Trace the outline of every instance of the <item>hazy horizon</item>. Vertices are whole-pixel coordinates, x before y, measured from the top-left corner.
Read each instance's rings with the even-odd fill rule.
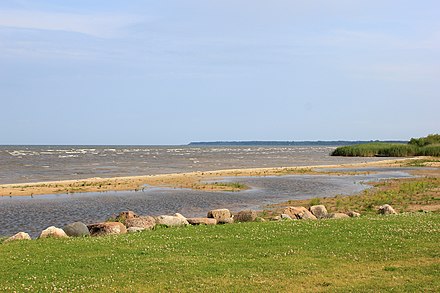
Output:
[[[0,3],[0,144],[5,145],[180,145],[195,141],[262,141],[405,140],[439,132],[440,84],[440,2],[436,1],[301,1],[276,0],[271,2],[255,0],[224,1],[103,1],[5,0]]]

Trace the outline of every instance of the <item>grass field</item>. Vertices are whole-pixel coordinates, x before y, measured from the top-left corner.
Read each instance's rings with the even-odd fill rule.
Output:
[[[169,229],[164,228],[133,234],[100,238],[44,239],[32,241],[16,242],[0,245],[0,291],[44,291],[73,292],[77,291],[110,292],[163,292],[167,291],[228,292],[258,292],[277,291],[290,292],[311,291],[315,292],[380,291],[438,292],[440,288],[440,213],[411,213],[392,216],[370,216],[354,219],[252,223],[210,226],[197,226]]]

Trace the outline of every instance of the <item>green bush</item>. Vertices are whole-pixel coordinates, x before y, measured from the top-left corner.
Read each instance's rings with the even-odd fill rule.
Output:
[[[419,147],[423,147],[429,145],[436,144],[440,144],[440,134],[431,134],[426,137],[418,138],[411,138],[411,140],[409,142],[410,145],[415,145]]]

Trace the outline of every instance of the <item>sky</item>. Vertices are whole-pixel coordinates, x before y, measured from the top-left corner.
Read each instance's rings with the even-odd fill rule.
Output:
[[[0,5],[0,144],[128,144],[150,145],[185,144],[194,141],[244,140],[364,140],[407,139],[440,132],[440,1],[313,0],[307,1],[283,0],[170,0],[166,1],[136,0],[127,1],[99,0],[1,0]]]

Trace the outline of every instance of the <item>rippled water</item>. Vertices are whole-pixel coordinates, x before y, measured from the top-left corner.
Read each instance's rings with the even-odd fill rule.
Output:
[[[297,166],[336,164],[381,160],[384,158],[362,158],[332,157],[328,155],[335,147],[319,146],[307,147],[302,146],[276,147],[216,147],[166,146],[162,147],[152,146],[0,146],[0,183],[16,183],[46,181],[66,179],[76,179],[94,177],[106,177],[171,173],[194,171],[202,171],[237,168]]]
[[[377,175],[347,176],[294,176],[251,178],[240,178],[239,181],[254,187],[250,190],[242,192],[209,192],[179,189],[163,189],[151,188],[141,192],[114,192],[59,195],[46,195],[30,197],[0,197],[0,235],[10,235],[20,231],[26,231],[35,236],[43,229],[51,225],[60,226],[78,220],[88,223],[101,221],[124,210],[132,210],[141,214],[158,215],[179,212],[187,216],[205,216],[207,211],[214,208],[228,208],[234,211],[250,208],[260,208],[267,204],[275,203],[292,199],[331,196],[338,194],[351,194],[365,188],[360,182],[388,176],[406,176],[403,172],[388,170]],[[13,183],[96,177],[106,177],[214,170],[236,168],[294,166],[338,164],[381,160],[381,158],[345,158],[328,156],[334,147],[296,147],[214,147],[170,146],[166,147],[130,146],[0,146],[0,183]]]
[[[104,220],[113,215],[125,210],[132,210],[140,214],[149,215],[171,214],[178,212],[188,216],[205,216],[208,210],[216,208],[228,208],[235,212],[244,209],[260,209],[269,204],[283,202],[292,199],[299,199],[334,196],[338,194],[352,194],[367,188],[362,182],[384,178],[394,178],[410,176],[405,172],[389,169],[376,174],[351,176],[305,175],[298,175],[275,177],[255,177],[233,178],[232,180],[241,182],[251,186],[251,190],[239,192],[209,192],[181,189],[166,189],[152,188],[137,192],[114,192],[40,196],[28,197],[0,197],[0,235],[12,235],[19,231],[25,231],[36,237],[42,229],[52,225],[62,227],[66,224],[76,221],[91,223]]]

